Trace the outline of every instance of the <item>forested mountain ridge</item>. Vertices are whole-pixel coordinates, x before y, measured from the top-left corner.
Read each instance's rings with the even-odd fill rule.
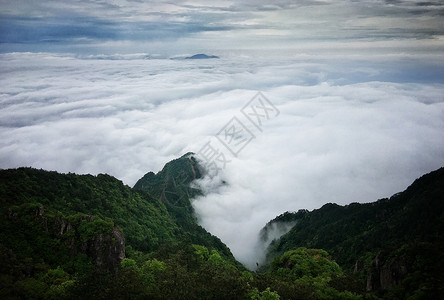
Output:
[[[162,241],[173,241],[178,234],[179,227],[168,216],[166,208],[158,201],[146,193],[134,191],[112,176],[101,174],[94,176],[90,175],[60,174],[56,172],[50,172],[28,168],[20,168],[12,170],[4,170],[0,172],[0,196],[2,200],[2,208],[12,208],[30,204],[38,204],[43,206],[46,212],[59,212],[65,215],[74,215],[78,213],[94,216],[104,219],[112,218],[115,223],[124,230],[127,242],[135,248],[142,251],[150,251],[156,249]]]
[[[230,251],[218,238],[213,236],[197,224],[190,200],[201,192],[189,184],[200,177],[203,171],[191,152],[166,164],[164,168],[156,174],[149,172],[131,188],[112,176],[101,174],[96,176],[57,173],[27,168],[0,170],[0,299],[9,299],[379,299],[428,299],[441,293],[442,279],[442,232],[443,168],[417,180],[403,193],[373,203],[342,206],[329,204],[311,212],[302,209],[296,213],[285,213],[269,222],[261,234],[262,240],[272,241],[276,223],[289,225],[281,239],[272,242],[269,251],[270,266],[257,272],[249,272],[235,260]]]
[[[191,204],[192,198],[202,194],[202,192],[198,189],[191,187],[193,181],[202,177],[202,170],[191,152],[184,155],[165,164],[164,168],[156,174],[149,172],[136,182],[133,190],[140,191],[145,191],[154,197],[165,206],[170,215],[175,221],[190,237],[193,243],[210,246],[216,249],[227,258],[234,260],[230,250],[217,237],[211,235],[198,224],[194,215],[194,210]]]
[[[339,265],[349,272],[353,272],[365,282],[367,291],[395,289],[394,298],[420,297],[422,295],[439,295],[444,293],[444,279],[443,275],[444,257],[442,250],[444,246],[444,167],[415,180],[404,192],[395,194],[391,198],[363,204],[355,203],[344,206],[330,203],[310,212],[303,210],[293,213],[287,212],[269,223],[261,232],[266,233],[271,224],[297,221],[293,228],[277,240],[273,241],[268,250],[268,262],[287,251],[301,247],[325,249]]]
[[[156,174],[149,172],[137,181],[133,189],[147,192],[169,208],[169,209],[179,221],[185,221],[190,218],[192,218],[193,210],[190,199],[202,193],[197,189],[190,187],[190,183],[196,179],[201,178],[201,174],[196,160],[190,152],[181,157],[165,164],[164,168]]]
[[[169,258],[187,249],[187,255],[195,253],[196,247],[233,266],[241,272],[244,268],[235,260],[230,251],[221,241],[198,225],[193,215],[188,193],[198,193],[188,188],[188,184],[192,179],[186,177],[184,163],[189,165],[189,154],[167,164],[163,172],[153,178],[159,181],[152,184],[153,189],[148,192],[130,188],[114,177],[103,174],[95,176],[89,175],[63,174],[28,168],[0,170],[0,196],[1,204],[0,227],[0,298],[34,299],[91,296],[103,298],[111,293],[110,286],[120,287],[107,281],[112,274],[123,281],[128,274],[122,272],[120,262],[134,261],[141,265],[155,257]],[[166,190],[182,202],[171,203],[159,198],[158,190]],[[179,182],[178,186],[168,186],[170,178]],[[93,294],[107,285],[107,290],[98,295]],[[121,297],[121,293],[112,292]]]

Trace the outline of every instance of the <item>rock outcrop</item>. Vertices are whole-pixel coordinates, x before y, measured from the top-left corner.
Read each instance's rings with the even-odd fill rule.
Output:
[[[85,254],[92,259],[98,272],[112,271],[116,271],[122,261],[125,257],[125,240],[124,235],[120,228],[116,226],[110,221],[107,222],[99,218],[95,218],[92,216],[79,214],[74,216],[65,217],[60,214],[55,216],[47,215],[43,206],[39,205],[29,212],[33,214],[34,221],[41,225],[43,230],[50,233],[53,238],[61,240],[71,255]],[[9,218],[19,222],[19,214],[10,209],[9,212]]]
[[[371,268],[369,273],[367,277],[366,290],[368,291],[372,291],[380,289],[386,290],[400,283],[402,280],[408,273],[408,268],[407,263],[405,258],[401,256],[400,257],[396,256],[388,259],[382,262],[378,254],[372,262]]]
[[[113,226],[111,230],[106,230],[102,232],[96,232],[87,236],[81,233],[79,226],[75,224],[73,224],[59,216],[57,216],[54,221],[53,232],[57,238],[60,238],[66,245],[71,255],[75,255],[82,253],[92,258],[98,271],[115,271],[125,257],[125,241],[123,232],[117,226]],[[81,217],[83,222],[92,223],[95,221],[94,217],[88,215]]]

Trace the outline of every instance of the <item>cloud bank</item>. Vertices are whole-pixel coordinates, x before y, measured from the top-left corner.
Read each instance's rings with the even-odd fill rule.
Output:
[[[178,50],[194,52],[200,49],[231,49],[296,48],[302,45],[318,45],[328,41],[358,41],[363,42],[409,40],[427,40],[442,41],[444,30],[442,20],[444,13],[444,3],[440,1],[423,2],[419,0],[381,1],[346,1],[316,0],[292,1],[288,0],[276,1],[271,4],[267,1],[212,1],[210,6],[206,1],[140,1],[120,0],[111,2],[92,0],[77,2],[66,0],[54,1],[50,0],[34,1],[18,0],[14,1],[0,0],[0,52],[25,51],[75,52],[80,53],[118,53],[140,51],[167,51],[171,54]]]
[[[255,251],[258,231],[271,219],[287,210],[314,209],[328,202],[346,203],[374,201],[402,190],[418,176],[444,165],[444,5],[443,1],[399,0],[374,0],[352,1],[315,0],[241,1],[181,1],[91,0],[76,2],[66,0],[54,1],[0,0],[0,168],[25,166],[77,173],[110,173],[131,186],[148,171],[159,171],[166,162],[190,151],[197,152],[210,141],[226,157],[225,166],[214,178],[206,178],[199,183],[208,193],[193,203],[202,225],[227,243],[237,258],[253,268],[260,255]],[[240,111],[260,90],[281,113],[258,128]],[[243,123],[252,140],[234,155],[215,136],[235,123]],[[197,53],[221,56],[218,60],[193,61],[181,59]]]
[[[9,53],[0,55],[0,83],[2,87],[0,106],[0,168],[27,166],[65,172],[88,173],[110,173],[131,186],[148,171],[158,171],[168,161],[190,151],[198,152],[208,141],[214,142],[230,161],[218,175],[228,183],[221,186],[203,182],[208,195],[194,200],[193,204],[202,225],[225,242],[240,261],[253,268],[256,262],[255,247],[259,230],[271,219],[285,211],[294,211],[301,208],[314,209],[328,202],[345,203],[374,201],[402,190],[420,175],[444,165],[444,99],[443,64],[428,54],[388,56],[375,54],[351,57],[347,55],[299,54],[232,52],[222,53],[220,60],[195,61],[159,58],[148,54],[83,56],[40,53]],[[236,157],[216,141],[215,136],[233,117],[237,117],[255,136]],[[261,132],[242,115],[241,109],[259,90],[279,109],[280,114],[264,123]]]

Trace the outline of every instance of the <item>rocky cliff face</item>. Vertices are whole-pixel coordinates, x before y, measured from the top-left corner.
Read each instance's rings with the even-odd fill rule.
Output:
[[[370,271],[367,277],[366,288],[367,291],[372,291],[380,289],[386,290],[400,283],[405,277],[408,273],[408,269],[407,262],[406,258],[402,256],[396,256],[388,259],[382,262],[378,254],[372,262],[371,266]]]
[[[92,258],[98,271],[104,271],[106,270],[115,271],[125,257],[125,241],[123,233],[117,226],[113,226],[110,231],[106,230],[103,232],[95,232],[86,236],[81,231],[79,225],[73,224],[59,216],[57,216],[54,221],[53,232],[55,236],[61,239],[65,244],[72,255],[76,255],[82,253],[87,255]],[[92,224],[95,220],[94,217],[86,215],[87,216],[81,217],[81,221]]]
[[[33,217],[37,223],[41,224],[43,229],[51,234],[53,238],[61,240],[66,247],[69,253],[74,256],[80,254],[84,254],[92,258],[98,272],[110,271],[114,272],[119,266],[121,262],[125,257],[125,240],[123,232],[118,227],[88,215],[78,215],[66,218],[59,214],[55,216],[47,215],[43,206],[41,205],[35,208],[35,212]],[[18,219],[18,214],[10,210],[9,219]]]
[[[100,268],[114,269],[119,266],[121,262],[125,257],[125,241],[123,233],[118,227],[113,227],[112,234],[101,234],[97,235],[94,241],[93,253],[93,259],[95,256],[95,261],[96,265]],[[104,249],[102,247],[105,245]]]

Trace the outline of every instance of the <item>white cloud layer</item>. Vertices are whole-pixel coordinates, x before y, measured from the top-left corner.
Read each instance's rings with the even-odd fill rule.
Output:
[[[220,174],[228,184],[215,190],[208,187],[208,195],[193,201],[202,225],[225,242],[241,262],[253,267],[257,259],[254,250],[258,232],[268,221],[284,211],[303,208],[314,209],[328,202],[345,203],[373,201],[402,190],[418,176],[444,165],[444,69],[441,57],[425,53],[421,56],[364,54],[349,56],[344,51],[332,57],[321,51],[313,55],[308,51],[282,55],[265,53],[260,56],[246,52],[223,53],[221,60],[143,59],[146,55],[85,57],[39,53],[12,53],[0,55],[0,168],[28,166],[65,172],[88,173],[110,173],[131,186],[148,171],[158,171],[168,161],[190,151],[198,152],[207,141],[213,141],[231,161]],[[234,115],[247,126],[256,137],[235,158],[213,137]],[[264,122],[262,132],[250,125],[239,110],[260,90],[281,111],[277,117]]]

